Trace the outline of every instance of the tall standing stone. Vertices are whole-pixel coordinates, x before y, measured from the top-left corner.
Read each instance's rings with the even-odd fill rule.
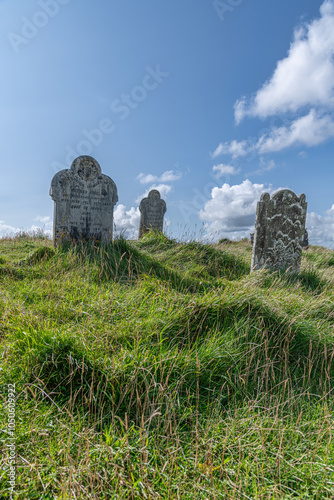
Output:
[[[268,193],[264,193],[257,205],[257,209],[254,240],[251,269],[256,270],[266,267],[273,270],[286,269],[292,272],[299,271],[301,262],[302,250],[302,246],[304,238],[307,206],[305,195],[301,194],[299,197],[292,191],[285,189],[277,192],[271,197]]]
[[[114,207],[118,200],[117,189],[115,184],[111,178],[101,173],[101,167],[95,159],[89,156],[80,156],[73,161],[71,168],[60,171],[52,179],[50,191],[50,195],[54,201],[54,230],[53,238],[55,246],[68,242],[76,242],[93,240],[107,242],[112,239],[113,227],[113,213]]]
[[[139,209],[141,213],[139,233],[139,239],[141,239],[145,233],[153,229],[163,232],[163,226],[164,214],[166,213],[167,209],[165,201],[161,199],[160,194],[158,190],[151,190],[148,195],[148,197],[143,199],[140,204]]]

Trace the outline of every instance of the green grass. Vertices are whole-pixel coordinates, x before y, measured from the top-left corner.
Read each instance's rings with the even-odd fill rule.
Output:
[[[251,247],[247,239],[237,243],[223,241],[217,245],[194,243],[182,244],[158,234],[150,234],[140,241],[116,240],[107,247],[82,246],[53,250],[49,241],[24,235],[18,238],[0,240],[0,360],[2,450],[0,484],[0,498],[9,498],[7,462],[7,412],[8,384],[16,383],[16,453],[17,475],[15,499],[281,499],[334,499],[333,395],[334,367],[334,252],[320,247],[311,247],[303,253],[301,274],[294,275],[264,270],[250,274]]]

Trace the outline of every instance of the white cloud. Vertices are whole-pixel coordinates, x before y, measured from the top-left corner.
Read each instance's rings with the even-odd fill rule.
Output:
[[[35,220],[44,224],[47,226],[53,225],[52,224],[52,220],[50,216],[37,216]]]
[[[218,164],[213,167],[213,172],[217,172],[217,176],[219,177],[223,175],[237,175],[239,172],[240,174],[240,168],[238,169],[232,166],[224,164]]]
[[[53,235],[53,221],[51,217],[49,216],[37,216],[35,219],[36,221],[41,223],[43,225],[32,225],[30,229],[30,231],[36,232],[41,230],[51,238]]]
[[[289,122],[279,127],[273,127],[266,133],[262,133],[257,141],[253,139],[220,143],[213,154],[213,158],[223,154],[238,158],[243,157],[251,153],[263,154],[277,152],[292,147],[312,147],[317,146],[334,137],[334,0],[325,0],[320,9],[320,17],[295,30],[294,37],[286,57],[277,62],[276,68],[273,74],[265,84],[256,92],[255,96],[248,98],[243,96],[234,104],[235,119],[238,124],[247,116],[256,117],[263,119],[272,116],[280,116],[285,113],[289,113]]]
[[[150,183],[155,182],[155,181],[157,178],[158,177],[151,174],[148,174],[146,175],[142,173],[140,173],[137,177],[137,178],[140,182],[142,184]]]
[[[143,194],[137,197],[136,202],[139,203],[143,198],[148,196],[149,192],[154,189],[159,191],[162,198],[166,198],[168,194],[169,194],[173,191],[173,187],[169,185],[165,184],[154,184],[147,188],[146,190]]]
[[[53,236],[53,232],[52,229],[47,229],[44,227],[39,226],[35,225],[33,225],[26,231],[30,232],[34,232],[33,233],[37,232],[37,233],[41,231],[49,237],[51,238]]]
[[[236,123],[239,124],[242,120],[246,114],[246,109],[245,111],[246,105],[246,98],[244,95],[241,99],[237,100],[235,104],[234,105],[234,114]]]
[[[254,184],[248,179],[239,184],[230,186],[227,182],[220,188],[217,187],[213,188],[211,193],[212,199],[207,202],[199,214],[200,219],[205,221],[205,229],[208,237],[215,240],[224,237],[231,239],[239,239],[245,237],[249,237],[249,233],[253,231],[254,227],[257,203],[260,199],[262,193],[266,191],[270,193],[273,191],[271,186],[266,187],[262,184]]]
[[[312,245],[320,245],[333,248],[334,244],[334,205],[332,205],[331,209],[327,210],[324,215],[320,215],[314,212],[308,213],[307,217],[306,226],[308,231],[309,237],[309,243]]]
[[[121,204],[118,204],[114,212],[114,223],[116,228],[115,232],[115,236],[123,235],[126,239],[137,239],[138,237],[139,226],[140,216],[139,208],[132,207],[127,211],[125,206]]]
[[[43,226],[33,224],[29,227],[23,228],[18,228],[7,224],[6,225],[4,221],[0,221],[0,237],[12,237],[19,233],[23,231],[28,232],[35,232],[43,230],[44,233],[50,237],[52,237],[52,221],[50,217],[36,217],[35,220],[43,223]]]
[[[271,194],[275,191],[271,185],[257,184],[253,183],[249,180],[246,180],[240,184],[231,186],[226,183],[220,188],[216,187],[212,189],[211,198],[205,205],[204,209],[199,212],[200,219],[205,222],[204,228],[206,232],[205,237],[212,241],[216,241],[224,237],[234,240],[238,240],[244,237],[249,237],[249,234],[254,231],[257,204],[260,199],[263,192],[268,192]],[[306,226],[308,230],[310,244],[334,248],[334,205],[322,215],[312,212],[307,214]]]
[[[254,98],[248,100],[244,97],[235,103],[235,118],[238,124],[246,116],[257,116],[263,119],[279,112],[296,111],[305,106],[333,107],[334,103],[334,12],[334,0],[326,0],[320,8],[321,17],[301,28],[295,30],[293,42],[291,44],[287,57],[279,61],[271,78],[257,92]]]
[[[151,184],[147,188],[144,193],[140,195],[135,199],[138,204],[143,198],[147,197],[150,191],[154,189],[158,190],[162,198],[166,198],[173,190],[173,188],[169,183],[174,182],[178,180],[182,177],[182,173],[171,170],[164,172],[161,176],[157,176],[150,174],[146,174],[140,173],[137,177],[141,184]]]
[[[300,146],[305,147],[312,147],[321,144],[334,137],[334,120],[330,115],[319,112],[312,108],[308,114],[295,119],[289,125],[280,127],[274,127],[267,133],[261,135],[257,142],[253,144],[249,141],[244,141],[238,142],[234,140],[230,143],[220,144],[214,154],[216,156],[224,154],[230,154],[234,159],[255,152],[259,154],[265,154],[277,152],[292,147]]]
[[[305,146],[310,147],[318,145],[324,142],[330,138],[334,137],[334,120],[328,115],[320,116],[313,108],[308,114],[293,121],[290,126],[286,127],[273,128],[269,134],[261,136],[255,147],[259,154],[276,152],[294,146]]]
[[[174,172],[173,170],[168,170],[170,171],[165,171],[161,176],[157,176],[150,174],[146,174],[140,173],[137,177],[141,184],[160,183],[173,182],[178,180],[182,177],[182,173],[178,172]]]
[[[5,223],[4,221],[0,221],[0,237],[11,236],[20,231],[20,229],[6,224]]]
[[[232,156],[232,158],[236,158],[247,155],[250,149],[250,145],[248,141],[238,141],[234,140],[229,143],[228,142],[220,143],[212,155],[213,159],[223,154],[228,154]]]

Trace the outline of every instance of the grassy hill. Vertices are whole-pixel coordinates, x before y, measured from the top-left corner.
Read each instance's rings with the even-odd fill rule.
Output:
[[[9,475],[5,470],[8,444],[7,417],[8,384],[16,384],[16,427],[15,431],[17,462],[16,499],[281,499],[334,499],[334,363],[334,253],[321,247],[311,247],[303,255],[302,270],[299,276],[263,271],[250,274],[251,247],[248,241],[213,246],[196,243],[182,244],[154,234],[145,237],[141,242],[117,240],[106,248],[80,247],[54,251],[47,240],[25,237],[0,240],[0,359],[2,472],[0,478],[0,498],[9,498]]]

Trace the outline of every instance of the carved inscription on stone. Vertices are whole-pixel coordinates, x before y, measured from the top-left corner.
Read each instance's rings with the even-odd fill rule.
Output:
[[[79,156],[72,164],[70,169],[58,172],[52,179],[50,191],[50,195],[54,201],[54,245],[56,246],[65,242],[93,241],[108,241],[112,240],[113,224],[113,213],[114,207],[118,200],[116,184],[107,176],[101,173],[100,165],[94,158],[87,156]]]
[[[145,233],[153,229],[163,232],[163,225],[164,215],[167,209],[165,201],[161,199],[160,194],[158,190],[151,190],[147,197],[142,200],[139,207],[141,214],[139,233],[139,239],[141,239]]]
[[[277,192],[272,197],[267,193],[263,194],[258,204],[257,209],[254,240],[251,266],[253,271],[266,267],[274,270],[285,269],[291,272],[295,271],[299,272],[301,261],[303,240],[304,240],[307,205],[305,195],[301,194],[299,197],[292,191],[285,189]]]

